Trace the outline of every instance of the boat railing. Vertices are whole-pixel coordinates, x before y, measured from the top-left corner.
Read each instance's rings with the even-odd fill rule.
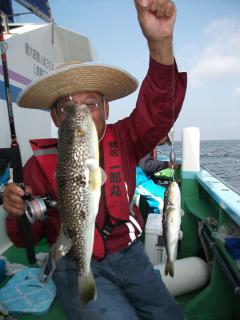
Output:
[[[240,191],[235,188],[230,184],[220,177],[210,170],[210,169],[203,165],[200,165],[201,169],[203,169],[209,173],[211,175],[222,183],[227,187],[237,194],[238,195],[240,196]]]

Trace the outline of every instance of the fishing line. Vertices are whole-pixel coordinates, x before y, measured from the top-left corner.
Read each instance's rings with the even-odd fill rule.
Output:
[[[106,108],[105,110],[106,100],[104,96],[103,97],[103,103],[104,117],[105,120],[104,125],[104,129],[102,137],[99,139],[99,144],[101,142],[105,135],[106,131],[106,119],[107,121],[106,116]]]
[[[174,118],[175,112],[174,114],[175,108],[175,76],[174,71],[175,65],[173,62],[172,75],[172,79],[173,87],[172,92],[173,96],[172,107],[172,128],[169,134],[171,134],[171,150],[169,155],[169,159],[171,164],[172,174],[172,180],[175,181],[174,165],[176,162],[175,146],[174,141],[174,122]]]

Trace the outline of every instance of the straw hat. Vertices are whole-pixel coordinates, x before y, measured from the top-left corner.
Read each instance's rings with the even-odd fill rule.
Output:
[[[79,92],[94,91],[98,92],[104,95],[108,101],[115,100],[127,96],[136,90],[139,82],[131,75],[125,71],[115,67],[91,62],[82,63],[79,61],[69,61],[60,65],[56,69],[49,72],[25,88],[18,97],[17,102],[19,106],[27,108],[48,109],[54,104],[54,102],[62,97]]]

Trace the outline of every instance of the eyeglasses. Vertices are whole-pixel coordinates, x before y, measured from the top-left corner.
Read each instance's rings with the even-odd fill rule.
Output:
[[[82,104],[86,105],[91,113],[95,111],[104,103],[105,99],[103,96],[100,101],[98,101],[94,98],[90,98],[86,99],[86,101],[81,102],[81,106]],[[75,101],[70,101],[68,100],[64,102],[60,105],[57,105],[56,107],[58,114],[64,114],[68,113],[68,107],[69,109],[73,102]]]

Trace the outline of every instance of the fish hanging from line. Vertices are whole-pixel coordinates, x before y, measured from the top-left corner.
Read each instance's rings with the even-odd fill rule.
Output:
[[[53,260],[56,262],[71,249],[77,266],[78,274],[78,283],[81,301],[84,304],[91,300],[96,298],[96,288],[90,265],[92,255],[95,225],[95,221],[98,210],[101,191],[101,185],[105,182],[106,178],[104,171],[99,166],[99,152],[97,131],[90,112],[86,105],[80,105],[70,104],[65,110],[66,115],[59,131],[58,154],[58,162],[56,175],[57,181],[57,191],[58,207],[62,225],[61,233],[52,254]]]
[[[172,278],[174,275],[174,261],[176,260],[177,256],[178,240],[182,238],[182,233],[180,229],[182,211],[181,210],[181,196],[179,187],[176,181],[172,181],[168,186],[165,192],[164,198],[163,221],[162,219],[163,231],[163,235],[166,247],[167,259],[165,267],[165,275],[169,274]]]

